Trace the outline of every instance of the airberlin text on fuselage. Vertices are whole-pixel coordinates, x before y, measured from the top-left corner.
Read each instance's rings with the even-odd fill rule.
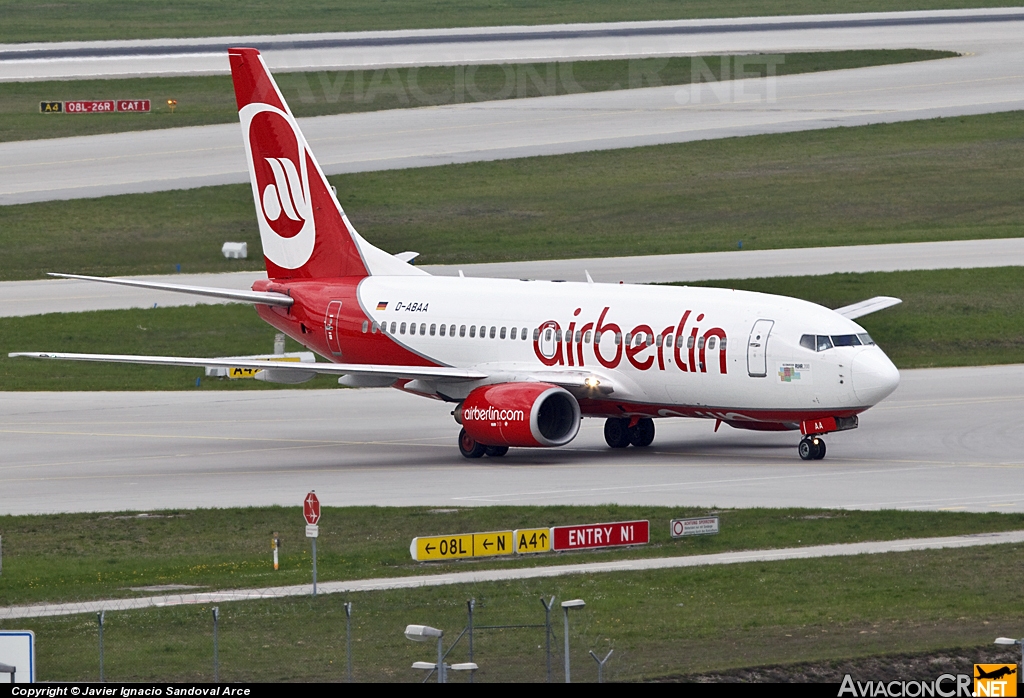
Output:
[[[718,369],[721,374],[727,374],[726,351],[726,334],[723,328],[713,327],[702,331],[698,325],[705,317],[703,313],[695,315],[693,326],[689,325],[692,313],[689,309],[683,312],[678,323],[656,332],[650,325],[640,324],[625,332],[622,327],[608,319],[610,307],[605,306],[595,322],[582,323],[576,319],[582,311],[578,307],[573,314],[574,318],[565,329],[563,342],[557,339],[563,336],[561,325],[553,319],[541,324],[533,344],[536,355],[541,362],[548,366],[560,365],[585,366],[584,346],[592,347],[593,359],[606,368],[613,369],[619,366],[624,356],[633,367],[642,371],[650,370],[657,364],[658,370],[665,370],[667,352],[681,372],[707,372],[707,352],[718,352]],[[629,336],[630,342],[618,341],[613,349],[602,345],[600,340],[606,333],[617,337]],[[591,330],[594,334],[594,342],[588,345],[584,339]],[[545,334],[550,329],[554,334],[554,342],[545,341]],[[552,351],[544,353],[549,344]],[[633,342],[639,335],[641,342]]]
[[[523,410],[503,409],[498,409],[491,407],[484,409],[476,407],[464,408],[462,412],[462,419],[470,421],[525,421],[525,413]]]

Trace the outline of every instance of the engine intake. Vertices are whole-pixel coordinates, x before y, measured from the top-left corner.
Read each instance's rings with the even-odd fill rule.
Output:
[[[578,402],[568,391],[555,385],[544,383],[503,383],[474,389],[467,397],[457,411],[456,415],[468,434],[479,443],[496,446],[541,447],[561,446],[573,440],[579,431],[581,414]]]

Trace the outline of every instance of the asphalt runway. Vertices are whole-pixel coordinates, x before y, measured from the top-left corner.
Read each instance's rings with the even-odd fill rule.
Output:
[[[525,99],[512,99],[302,119],[306,137],[327,174],[401,168],[684,142],[688,141],[1024,109],[1024,46],[1020,41],[1024,12],[999,21],[885,26],[774,28],[766,20],[763,31],[718,31],[682,37],[683,53],[711,53],[893,47],[939,48],[963,52],[963,56],[943,60],[833,72]],[[221,125],[0,144],[0,205],[186,188],[248,181],[238,124]],[[622,37],[587,38],[596,56],[623,41]],[[512,42],[503,60],[519,60],[525,42]]]
[[[578,439],[561,449],[513,449],[506,458],[469,461],[459,456],[450,406],[388,390],[120,393],[0,393],[0,514],[299,504],[308,489],[315,489],[325,505],[419,505],[451,508],[497,504],[644,504],[672,506],[885,508],[984,511],[1024,511],[1024,365],[1007,366],[904,371],[901,388],[885,402],[862,415],[860,429],[827,436],[828,454],[823,462],[803,462],[796,455],[797,434],[740,432],[702,420],[658,420],[658,435],[652,448],[614,451],[603,445],[601,420],[585,420]]]
[[[1013,266],[1024,266],[1024,238],[768,250],[606,258],[595,258],[456,265],[425,265],[421,268],[435,275],[457,276],[460,270],[472,277],[584,280],[587,272],[598,282],[641,283],[732,279],[857,272]],[[0,282],[0,317],[24,316],[48,313],[224,303],[218,299],[68,279]],[[185,274],[139,277],[147,280],[248,290],[256,279],[266,277],[265,272],[236,272],[219,274]]]
[[[229,74],[225,52],[229,47],[248,46],[260,49],[270,67],[275,71],[373,69],[390,67],[642,57],[740,51],[831,50],[847,42],[855,31],[857,43],[884,48],[903,35],[927,27],[927,35],[915,34],[914,41],[960,39],[961,27],[1012,21],[1024,16],[1022,8],[951,10],[607,23],[350,32],[143,40],[31,43],[0,46],[0,82],[149,76]]]

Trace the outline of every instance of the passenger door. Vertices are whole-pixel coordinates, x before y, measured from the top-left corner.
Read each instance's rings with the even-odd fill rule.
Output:
[[[767,344],[774,321],[766,319],[759,319],[754,324],[748,340],[747,359],[748,375],[752,377],[766,377],[767,373],[766,354]]]

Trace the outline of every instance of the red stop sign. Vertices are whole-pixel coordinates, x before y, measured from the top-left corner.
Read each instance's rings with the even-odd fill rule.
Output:
[[[310,491],[307,495],[303,503],[303,514],[308,525],[316,525],[320,517],[320,503],[314,491]]]

